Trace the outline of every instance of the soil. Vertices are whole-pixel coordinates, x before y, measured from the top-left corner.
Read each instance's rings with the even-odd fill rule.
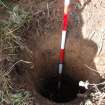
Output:
[[[44,0],[42,3],[35,1],[28,2],[33,4],[35,3],[39,5],[39,6],[34,7],[34,5],[31,6],[32,8],[33,6],[32,12],[35,12],[34,14],[36,13],[37,7],[38,9],[37,13],[38,11],[39,13],[39,9],[38,7],[41,6],[41,8],[45,9],[45,14],[40,14],[40,17],[37,17],[37,15],[33,15],[33,18],[31,23],[23,29],[21,30],[20,34],[26,41],[26,43],[32,51],[33,53],[33,60],[34,66],[41,75],[41,68],[44,68],[43,72],[46,72],[50,70],[49,68],[53,67],[54,68],[55,66],[55,72],[56,70],[56,66],[58,65],[59,61],[59,53],[58,53],[60,49],[61,31],[62,24],[61,21],[56,20],[57,18],[60,20],[62,20],[63,12],[63,0],[61,1],[60,2],[55,0],[52,4],[51,6],[51,10],[54,8],[55,13],[51,13],[53,12],[52,10],[49,16],[50,16],[49,19],[46,13],[46,4],[44,8],[44,5],[42,5],[46,2]],[[84,39],[82,34],[83,21],[82,12],[85,8],[91,1],[87,1],[82,7],[81,2],[77,2],[76,0],[74,1],[72,1],[72,5],[71,5],[69,10],[72,11],[69,15],[69,21],[67,37],[65,51],[65,68],[66,68],[68,73],[72,76],[76,75],[76,79],[83,80],[89,80],[92,82],[96,82],[98,81],[100,77],[99,74],[98,74],[94,63],[94,60],[96,56],[98,49],[97,44],[93,41],[90,39]],[[25,5],[25,7],[29,8],[31,7],[25,3],[23,3],[27,1],[22,1],[20,0],[21,5]],[[81,6],[80,8],[76,8],[75,5],[77,5],[77,4]],[[95,71],[90,70],[88,67],[89,67],[95,70]],[[39,21],[39,26],[37,26],[37,21]],[[75,23],[75,18],[77,18],[77,20]],[[56,24],[52,22],[54,21],[57,23]],[[53,29],[52,26],[55,26]],[[51,1],[47,2],[50,3],[50,2]],[[55,25],[59,24],[58,25],[58,26]],[[76,15],[75,17],[73,16]],[[47,18],[47,22],[46,20]],[[78,67],[78,71],[77,69]],[[88,76],[87,74],[88,72]]]
[[[20,29],[19,29],[17,33],[21,36],[25,44],[31,53],[26,53],[27,49],[26,50],[21,52],[20,57],[33,63],[34,64],[30,66],[22,65],[17,65],[16,70],[17,79],[15,80],[17,84],[19,83],[20,85],[16,87],[23,88],[25,88],[33,92],[35,99],[35,105],[71,105],[79,105],[81,101],[85,100],[82,98],[77,97],[77,94],[83,92],[84,94],[85,90],[83,89],[78,87],[78,82],[81,80],[86,81],[84,80],[89,80],[89,82],[94,83],[99,83],[103,76],[104,79],[104,61],[105,63],[104,54],[104,20],[104,12],[102,15],[101,13],[104,9],[104,0],[79,0],[81,1],[75,0],[71,0],[72,4],[69,8],[69,20],[67,37],[65,49],[65,59],[62,83],[63,88],[61,88],[60,92],[56,91],[56,85],[57,85],[56,81],[58,77],[58,72],[59,56],[61,36],[62,25],[63,11],[63,0],[52,0],[54,1],[48,0],[20,0],[15,2],[18,4],[22,7],[31,12],[32,16],[30,23],[26,24]],[[60,94],[60,96],[65,96],[64,92],[65,94],[66,92],[68,96],[67,98],[63,97],[58,98]],[[47,88],[48,92],[44,92],[46,87]],[[51,93],[49,91],[53,91],[55,92]],[[69,96],[71,100],[68,101]],[[58,95],[57,97],[57,93],[61,93]],[[73,94],[73,97],[71,97],[71,94]],[[60,103],[54,103],[56,102],[62,102]],[[51,80],[53,79],[54,81]],[[63,91],[66,90],[68,91]]]

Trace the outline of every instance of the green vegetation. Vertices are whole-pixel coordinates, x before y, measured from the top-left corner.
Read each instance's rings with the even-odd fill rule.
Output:
[[[31,103],[32,99],[31,94],[27,91],[23,90],[19,90],[13,93],[9,92],[10,93],[5,93],[4,91],[0,91],[0,105],[8,104],[11,105],[29,105]]]

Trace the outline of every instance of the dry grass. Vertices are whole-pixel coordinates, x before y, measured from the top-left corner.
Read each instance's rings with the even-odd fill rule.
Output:
[[[32,11],[32,16],[33,17],[29,16],[29,13],[20,8],[18,7],[20,6],[16,6],[11,9],[9,9],[9,16],[10,16],[8,20],[4,20],[0,22],[0,63],[1,63],[0,68],[0,105],[10,104],[11,105],[33,105],[33,100],[29,92],[28,92],[24,90],[20,90],[13,93],[10,91],[13,89],[11,81],[10,73],[14,68],[15,65],[21,62],[23,62],[29,64],[30,62],[22,60],[19,60],[17,56],[18,55],[17,50],[20,49],[24,49],[24,48],[29,52],[31,53],[27,46],[24,45],[20,36],[17,36],[16,32],[23,26],[24,26],[24,23],[29,23],[32,17],[33,18],[34,16],[34,21],[36,21],[36,27],[35,25],[37,35],[40,35],[47,32],[48,30],[50,31],[54,30],[56,31],[60,25],[61,20],[61,16],[59,19],[59,16],[56,16],[56,10],[53,10],[51,9],[57,6],[55,4],[56,0],[50,1],[52,0],[47,1],[47,3],[46,2],[45,0],[35,0],[36,4],[40,5],[43,8],[36,8],[36,11]],[[92,103],[97,103],[97,105],[101,105],[105,97],[105,82],[103,82],[99,84],[90,84],[90,89],[89,87],[88,93],[84,94],[84,101],[80,104],[83,105],[92,105]],[[3,2],[2,1],[4,0],[0,0],[0,4],[1,4],[8,9],[8,6]],[[95,70],[91,68],[87,66],[88,69]],[[43,20],[46,21],[46,24],[43,23]],[[101,51],[103,44],[102,45],[99,52]],[[5,64],[5,60],[7,60],[6,62]],[[46,5],[44,5],[42,4],[45,4],[46,3]],[[42,3],[41,5],[41,1]]]
[[[18,52],[17,52],[21,47],[22,45],[20,44],[21,40],[21,38],[20,37],[16,35],[16,31],[21,27],[23,26],[25,22],[29,20],[28,16],[29,16],[28,12],[26,12],[22,9],[17,6],[15,6],[12,8],[8,8],[8,7],[4,2],[3,0],[0,0],[0,4],[4,6],[7,9],[9,17],[8,20],[0,20],[0,58],[1,56],[0,61],[0,105],[10,104],[11,105],[30,105],[30,102],[32,102],[32,99],[30,99],[30,93],[24,90],[20,90],[20,91],[15,90],[17,92],[13,93],[12,91],[14,91],[13,87],[12,86],[11,77],[10,73],[14,68],[14,66],[18,63],[21,62],[30,63],[22,60],[17,61],[18,59]],[[15,61],[16,63],[14,63]]]

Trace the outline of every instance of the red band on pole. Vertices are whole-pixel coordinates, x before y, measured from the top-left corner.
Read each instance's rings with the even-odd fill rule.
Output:
[[[64,14],[64,18],[63,25],[63,30],[67,30],[67,25],[68,19],[67,18],[67,14]]]
[[[64,62],[64,49],[61,49],[60,52],[60,63],[63,64]]]

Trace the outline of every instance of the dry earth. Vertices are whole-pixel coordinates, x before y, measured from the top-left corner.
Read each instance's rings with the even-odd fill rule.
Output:
[[[104,24],[105,16],[105,0],[81,0],[76,4],[78,0],[71,0],[72,4],[72,9],[70,6],[69,11],[69,19],[68,34],[65,53],[66,51],[65,58],[65,71],[73,78],[77,80],[89,80],[92,82],[99,82],[100,80],[100,74],[104,79],[105,77],[104,71],[105,67],[105,40],[104,42],[105,36]],[[32,75],[27,75],[32,79],[31,83],[29,79],[29,81],[32,88],[30,88],[34,91],[33,87],[37,89],[37,84],[42,77],[45,78],[44,75],[49,74],[49,70],[55,74],[59,60],[59,50],[61,34],[61,28],[63,13],[63,0],[55,0],[51,1],[51,0],[40,2],[40,0],[20,0],[17,2],[21,5],[19,6],[26,8],[26,10],[30,11],[33,16],[33,18],[30,24],[26,25],[24,29],[23,28],[19,30],[19,34],[24,40],[26,44],[32,52],[32,58],[31,58],[34,64],[34,71],[33,69],[28,72]],[[35,93],[36,100],[36,105],[59,105],[48,100],[39,95],[39,93]],[[71,102],[64,105],[75,105],[80,104],[80,100],[79,98]],[[25,57],[27,60],[27,55]],[[25,53],[24,51],[23,54]],[[50,63],[48,62],[51,61]]]

